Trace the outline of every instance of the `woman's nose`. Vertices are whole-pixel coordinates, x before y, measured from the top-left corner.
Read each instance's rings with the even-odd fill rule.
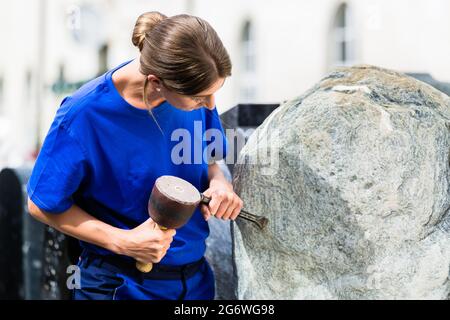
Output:
[[[212,95],[206,98],[206,100],[205,107],[211,110],[214,109],[215,105],[215,99],[214,95]]]

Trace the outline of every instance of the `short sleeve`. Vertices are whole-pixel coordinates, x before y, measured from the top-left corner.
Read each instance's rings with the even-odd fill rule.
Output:
[[[222,126],[220,118],[216,108],[210,110],[205,108],[205,135],[207,148],[206,152],[208,160],[208,163],[221,160],[226,158],[228,150],[228,143],[226,135],[224,130]]]
[[[78,189],[86,171],[86,159],[79,143],[71,135],[67,129],[54,122],[52,125],[40,151],[27,186],[28,197],[41,209],[50,213],[61,213],[69,209],[74,204],[72,196]]]

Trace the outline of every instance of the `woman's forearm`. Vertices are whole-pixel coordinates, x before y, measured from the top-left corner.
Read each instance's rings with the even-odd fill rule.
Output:
[[[84,241],[88,242],[107,249],[113,252],[120,254],[122,251],[122,241],[124,238],[124,230],[114,227],[103,222],[90,215],[79,207],[75,205],[63,213],[58,214],[46,213],[39,208],[28,198],[28,208],[31,215],[38,220],[58,230],[63,233]]]
[[[210,185],[215,183],[216,182],[226,185],[227,185],[230,190],[233,190],[232,184],[228,182],[225,176],[217,163],[213,163],[213,164],[208,165],[208,179],[210,183]]]

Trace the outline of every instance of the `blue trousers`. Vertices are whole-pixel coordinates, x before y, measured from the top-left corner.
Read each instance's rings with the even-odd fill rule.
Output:
[[[195,273],[186,276],[182,276],[178,279],[166,279],[163,277],[157,279],[147,277],[135,268],[134,263],[130,263],[127,267],[108,262],[98,256],[82,254],[78,266],[80,268],[81,288],[73,290],[73,300],[183,300],[210,300],[214,299],[215,290],[214,283],[214,275],[206,259],[202,259],[199,263]]]

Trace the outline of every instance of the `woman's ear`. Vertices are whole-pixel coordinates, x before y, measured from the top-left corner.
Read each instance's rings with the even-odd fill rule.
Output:
[[[215,106],[215,99],[214,95],[209,96],[206,100],[205,107],[211,110],[213,110]]]
[[[153,75],[148,75],[147,77],[149,84],[150,82],[154,90],[160,92],[162,84],[160,80],[157,76]]]

